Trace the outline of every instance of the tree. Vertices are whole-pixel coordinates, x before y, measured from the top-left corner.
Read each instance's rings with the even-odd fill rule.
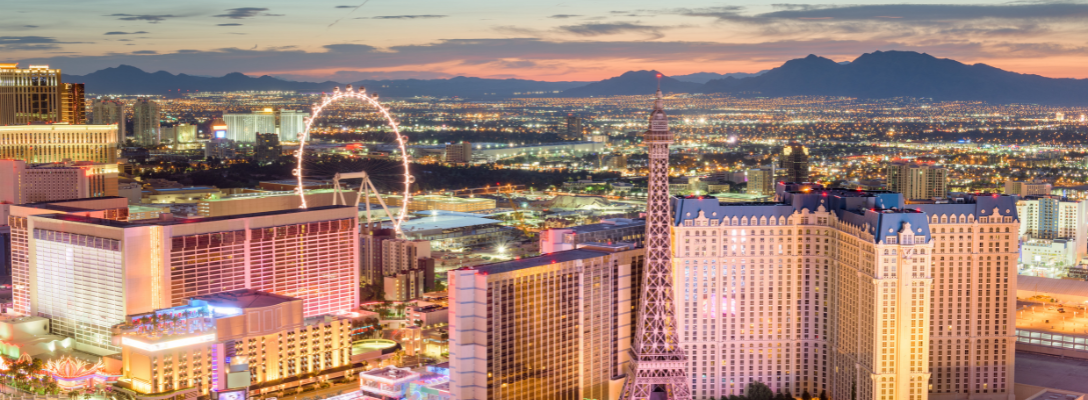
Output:
[[[812,395],[809,393],[807,389],[806,389],[802,392],[801,396],[801,399],[804,400],[812,400]]]
[[[829,398],[825,390],[821,390],[819,397],[820,400],[829,400]],[[856,394],[853,394],[854,397],[856,397]]]
[[[763,383],[758,381],[754,381],[748,385],[745,391],[745,396],[751,400],[773,400],[774,394],[772,390]]]

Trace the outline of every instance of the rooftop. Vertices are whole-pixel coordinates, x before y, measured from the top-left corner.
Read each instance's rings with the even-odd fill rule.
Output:
[[[624,228],[641,226],[645,226],[645,219],[624,219],[618,218],[616,219],[607,220],[604,222],[595,224],[581,225],[568,228],[578,234],[582,234]]]
[[[281,210],[259,213],[201,218],[154,219],[134,221],[119,221],[82,216],[70,214],[53,214],[37,216],[35,217],[47,218],[65,221],[85,223],[89,224],[121,228],[125,228],[145,226],[165,226],[228,220],[257,217],[290,214],[343,208],[350,209],[354,209],[354,207],[346,206],[325,206],[305,209],[297,209]]]
[[[371,379],[376,379],[389,382],[408,380],[413,380],[419,378],[420,374],[412,371],[407,368],[398,368],[394,366],[388,366],[383,368],[367,371],[361,374]]]
[[[206,302],[213,307],[228,307],[244,309],[247,308],[263,308],[294,301],[300,301],[300,299],[282,295],[249,289],[241,289],[237,290],[229,291],[203,296],[199,296],[192,298],[195,300],[201,300]]]
[[[420,218],[406,221],[401,225],[402,231],[406,232],[447,229],[451,229],[475,226],[496,224],[501,222],[497,220],[475,216],[450,216],[440,215],[440,216]]]
[[[545,254],[540,256],[489,264],[460,268],[460,270],[474,270],[489,274],[504,273],[529,268],[570,261],[594,258],[605,256],[612,253],[604,251],[581,249],[570,250]]]
[[[157,192],[167,192],[165,193],[174,192],[200,191],[218,191],[218,188],[203,186],[191,186],[193,187],[171,188],[154,188],[149,190]]]

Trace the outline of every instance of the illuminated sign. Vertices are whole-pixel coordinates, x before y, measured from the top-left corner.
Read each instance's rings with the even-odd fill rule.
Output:
[[[232,307],[219,307],[209,306],[213,313],[219,316],[233,316],[242,314],[242,310],[240,308]]]
[[[223,391],[217,392],[217,400],[246,400],[246,389],[240,390]]]
[[[227,132],[224,130],[216,130],[214,133],[215,138],[225,138]]]
[[[196,344],[212,342],[216,340],[216,333],[197,336],[171,341],[151,344],[142,342],[129,337],[121,337],[122,345],[126,345],[148,351],[157,351]]]

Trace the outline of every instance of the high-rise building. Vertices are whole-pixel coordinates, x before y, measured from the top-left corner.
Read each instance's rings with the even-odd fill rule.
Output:
[[[471,143],[462,141],[458,143],[447,143],[445,149],[445,162],[452,164],[466,164],[472,162],[472,148]]]
[[[283,151],[280,142],[279,136],[273,133],[259,133],[257,136],[257,141],[254,146],[254,159],[259,163],[271,163],[283,156]]]
[[[1010,180],[1005,182],[1005,189],[1004,194],[1009,195],[1016,195],[1021,197],[1034,196],[1049,196],[1051,193],[1052,185],[1043,181],[1018,181]]]
[[[117,144],[124,144],[126,138],[125,127],[125,106],[123,102],[113,99],[103,99],[102,98],[92,100],[92,119],[94,125],[117,125]]]
[[[954,204],[906,204],[901,194],[818,189],[789,193],[781,203],[731,204],[707,197],[678,199],[675,210],[676,275],[683,283],[677,288],[683,346],[689,356],[686,373],[693,378],[694,398],[707,399],[739,394],[749,382],[761,381],[774,390],[789,391],[793,394],[827,392],[831,398],[884,399],[1009,399],[1012,392],[1013,331],[1016,245],[1015,234],[1019,222],[1013,196],[979,196]]]
[[[310,116],[306,112],[295,110],[278,110],[277,115],[277,133],[281,141],[295,142],[299,140],[299,136],[305,132],[305,120]]]
[[[889,191],[903,194],[907,200],[944,198],[947,194],[947,169],[927,164],[920,164],[905,162],[893,162],[886,164],[887,187]]]
[[[168,127],[162,127],[161,130],[160,142],[169,145],[172,150],[187,150],[198,149],[200,145],[197,141],[197,126],[183,123]]]
[[[394,239],[381,241],[383,251],[382,260],[383,264],[382,271],[385,276],[390,276],[398,273],[416,269],[418,258],[431,258],[431,250],[430,241],[424,240],[415,240]]]
[[[133,104],[133,131],[136,143],[142,146],[154,146],[160,144],[161,140],[160,133],[161,114],[159,105],[155,102],[147,98],[140,98]]]
[[[240,142],[255,142],[259,133],[276,133],[281,141],[297,141],[299,135],[305,131],[305,119],[310,115],[302,111],[265,108],[251,113],[224,113],[223,118],[227,127],[227,138]]]
[[[1084,256],[1088,251],[1088,200],[1072,201],[1052,196],[1032,196],[1019,199],[1016,206],[1021,219],[1018,235],[1022,240],[1042,239],[1040,240],[1068,239],[1074,242],[1075,253],[1077,258]]]
[[[45,202],[117,195],[118,169],[116,164],[97,164],[86,162],[74,162],[39,164],[29,164],[21,160],[0,160],[0,203],[19,204]]]
[[[785,173],[784,182],[808,182],[811,180],[809,168],[809,149],[797,142],[792,142],[783,147],[781,158],[781,167]]]
[[[766,195],[773,195],[775,192],[774,168],[756,168],[747,170],[747,191],[749,194]]]
[[[420,298],[424,291],[427,273],[420,264],[420,260],[430,260],[431,254],[430,241],[422,240],[389,239],[381,242],[382,248],[382,270],[384,286],[385,299],[392,301],[408,301]],[[433,275],[433,266],[431,274]]]
[[[637,306],[636,331],[632,340],[630,365],[620,398],[624,400],[648,400],[661,397],[661,392],[666,393],[669,400],[687,400],[692,398],[686,368],[689,359],[680,344],[678,316],[674,300],[679,293],[673,285],[674,271],[672,248],[672,216],[669,192],[669,146],[673,141],[665,111],[659,82],[653,109],[649,118],[649,128],[642,137],[649,155],[649,170],[647,194],[645,247],[646,261],[639,280],[640,290],[634,294]]]
[[[213,218],[175,219],[167,215],[160,219],[125,222],[77,212],[58,214],[48,206],[12,206],[12,216],[23,219],[12,224],[13,250],[28,253],[27,263],[13,265],[13,275],[28,276],[27,285],[17,285],[14,297],[29,300],[29,309],[23,307],[20,312],[52,319],[52,333],[75,338],[76,343],[117,350],[110,340],[109,327],[124,322],[123,316],[186,304],[188,298],[247,288],[303,299],[303,317],[340,313],[357,308],[358,274],[357,210],[353,207],[335,206]],[[14,240],[17,233],[27,240]]]
[[[360,269],[359,274],[361,284],[376,294],[378,288],[384,285],[383,262],[383,241],[395,239],[396,235],[394,229],[382,229],[379,223],[375,223],[374,227],[363,225],[360,230],[360,248],[359,252],[360,258]]]
[[[215,158],[221,161],[235,158],[239,153],[236,142],[230,139],[215,137],[206,142],[204,151],[205,159]]]
[[[61,69],[50,69],[48,65],[31,65],[27,68],[18,68],[18,63],[0,63],[0,125],[23,125],[35,122],[65,122],[62,111],[63,101],[66,91],[62,79]]]
[[[581,139],[583,135],[583,119],[580,117],[573,114],[568,114],[565,118],[566,127],[563,136],[564,139]]]
[[[450,390],[456,399],[616,399],[630,358],[629,350],[634,332],[633,291],[637,291],[638,274],[644,262],[644,250],[617,246],[586,248],[449,271],[449,332]]]
[[[61,101],[61,120],[70,124],[77,125],[87,124],[85,97],[85,88],[83,83],[64,83]]]
[[[304,316],[302,299],[249,289],[240,289],[190,298],[182,305],[127,316],[127,320],[113,328],[121,347],[122,376],[131,383],[132,390],[143,395],[165,394],[196,397],[216,391],[221,394],[252,389],[252,394],[261,394],[282,389],[275,386],[264,387],[266,382],[307,375],[324,380],[343,374],[344,367],[351,365],[351,320],[337,315]]]
[[[48,163],[78,160],[96,163],[115,163],[117,158],[117,126],[109,125],[82,125],[52,124],[50,125],[22,125],[0,126],[0,159],[10,159],[23,160],[29,163]]]
[[[13,312],[22,315],[32,315],[31,310],[31,279],[35,276],[34,261],[32,254],[32,239],[31,216],[42,214],[53,214],[60,215],[75,214],[113,220],[128,220],[128,208],[127,199],[120,197],[106,197],[107,198],[65,200],[43,203],[9,206],[7,220],[10,230],[11,250],[11,269],[13,292]]]

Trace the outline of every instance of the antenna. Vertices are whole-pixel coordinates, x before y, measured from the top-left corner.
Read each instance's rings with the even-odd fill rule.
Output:
[[[663,75],[661,73],[657,73],[656,75],[657,83],[657,90],[660,91],[661,89],[661,79]]]

